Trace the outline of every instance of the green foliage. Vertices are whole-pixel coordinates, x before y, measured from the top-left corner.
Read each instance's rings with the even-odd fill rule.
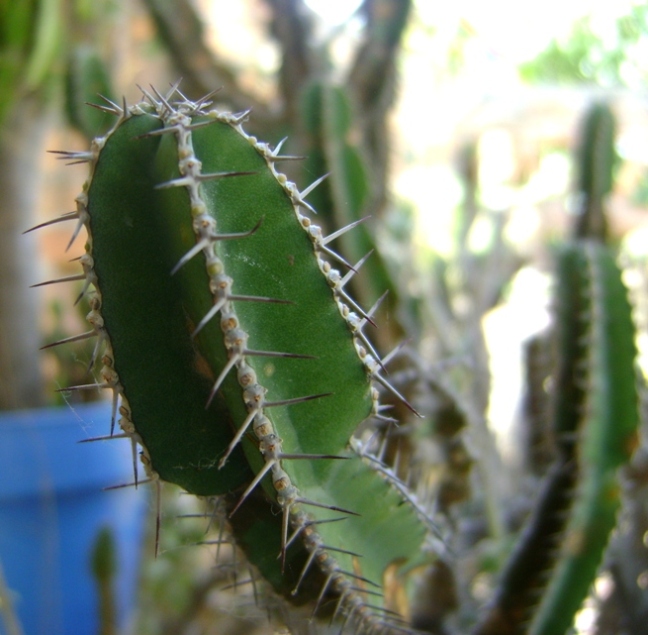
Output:
[[[584,17],[575,22],[569,35],[563,40],[554,39],[541,54],[533,60],[521,65],[520,72],[523,79],[530,82],[566,84],[571,83],[596,84],[611,87],[625,86],[638,87],[645,83],[646,77],[643,49],[648,31],[648,7],[644,3],[633,6],[628,14],[617,19],[614,24],[604,24],[596,23],[589,17]]]

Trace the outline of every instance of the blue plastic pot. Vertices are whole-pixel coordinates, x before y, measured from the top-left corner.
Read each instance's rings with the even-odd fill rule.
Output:
[[[116,547],[117,569],[115,587],[118,626],[122,627],[132,614],[137,594],[137,582],[147,500],[147,487],[103,491],[105,487],[133,481],[131,451],[128,439],[79,444],[78,440],[108,434],[111,405],[101,402],[62,408],[0,413],[0,559],[16,612],[26,635],[97,635],[99,627],[97,585],[91,573],[91,552],[99,532],[104,526],[111,529]],[[6,633],[0,619],[0,635]]]

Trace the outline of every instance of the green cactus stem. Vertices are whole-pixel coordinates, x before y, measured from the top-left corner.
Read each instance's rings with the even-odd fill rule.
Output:
[[[605,103],[593,103],[587,111],[582,122],[578,146],[576,150],[577,178],[576,188],[580,198],[578,213],[574,226],[574,238],[594,238],[604,242],[608,232],[608,225],[605,213],[605,201],[612,189],[614,169],[618,159],[614,145],[616,130],[616,122],[609,105]]]
[[[573,413],[578,416],[576,458],[579,474],[573,506],[562,543],[557,566],[530,629],[532,635],[566,632],[593,583],[611,532],[615,525],[620,501],[620,487],[617,473],[619,467],[628,462],[637,444],[638,402],[634,364],[636,353],[631,310],[619,270],[609,250],[595,242],[584,242],[569,248],[561,260],[561,276],[571,277],[575,293],[590,298],[591,308],[585,313],[571,312],[570,320],[577,323],[581,341],[585,340],[584,355],[573,367],[574,373],[570,381],[585,393],[581,408]],[[573,435],[566,433],[563,442],[574,443]],[[563,309],[559,318],[567,320],[567,310]]]
[[[70,160],[90,162],[91,174],[77,202],[77,211],[58,220],[74,219],[89,232],[82,262],[85,293],[91,286],[89,321],[99,339],[95,354],[103,363],[99,385],[112,389],[123,434],[142,447],[141,457],[150,479],[171,481],[200,496],[225,495],[233,537],[277,592],[313,603],[316,611],[335,598],[335,611],[359,627],[403,632],[402,618],[395,616],[383,590],[385,571],[395,569],[403,575],[421,561],[427,530],[415,501],[389,470],[373,470],[374,462],[357,454],[351,437],[362,422],[385,419],[379,403],[379,386],[412,408],[385,377],[383,365],[364,331],[376,309],[362,310],[345,288],[357,270],[330,246],[355,223],[326,237],[309,216],[312,208],[305,198],[318,182],[301,192],[279,171],[281,153],[247,134],[241,125],[247,115],[209,110],[209,97],[190,102],[174,89],[165,96],[154,90],[135,106],[108,103],[102,108],[118,117],[107,137],[95,139],[89,153],[70,153]]]
[[[638,404],[634,373],[635,345],[631,310],[619,270],[609,250],[597,241],[579,241],[564,247],[558,258],[555,306],[557,367],[553,377],[553,404],[552,423],[556,458],[548,473],[531,518],[502,576],[496,598],[476,632],[480,635],[509,634],[555,635],[567,631],[595,579],[610,534],[616,523],[620,492],[617,473],[619,467],[628,461],[637,442]]]

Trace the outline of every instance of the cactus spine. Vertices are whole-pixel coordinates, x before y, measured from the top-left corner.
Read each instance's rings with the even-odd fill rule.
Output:
[[[369,418],[384,419],[380,412],[378,385],[401,397],[382,375],[382,365],[362,328],[373,320],[344,290],[356,270],[329,246],[346,229],[326,237],[311,220],[306,196],[318,181],[301,193],[278,169],[280,147],[273,149],[249,136],[240,125],[246,116],[208,110],[208,97],[191,103],[173,89],[168,95],[146,93],[146,100],[134,106],[104,106],[119,119],[106,137],[94,140],[91,151],[70,158],[89,161],[92,171],[72,217],[88,230],[86,253],[82,258],[86,290],[92,285],[90,323],[103,349],[100,386],[112,388],[123,434],[142,447],[141,457],[150,478],[176,482],[188,491],[202,496],[225,495],[233,532],[252,561],[279,592],[293,596],[302,592],[305,578],[322,580],[309,599],[317,605],[336,597],[337,610],[357,626],[403,630],[383,598],[383,577],[388,567],[405,565],[419,559],[426,532],[414,506],[404,505],[393,474],[378,474],[348,444],[358,425]],[[260,546],[253,525],[258,521],[267,531]],[[270,514],[273,504],[281,509],[280,517]]]

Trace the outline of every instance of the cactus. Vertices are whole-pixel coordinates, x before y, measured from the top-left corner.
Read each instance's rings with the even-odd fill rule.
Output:
[[[638,405],[633,364],[635,356],[634,333],[630,308],[619,270],[607,248],[593,241],[579,241],[565,247],[558,256],[556,302],[556,353],[558,361],[553,378],[554,388],[552,422],[556,458],[547,475],[532,516],[503,576],[498,594],[489,613],[477,631],[479,635],[529,632],[534,635],[566,632],[593,582],[611,531],[614,527],[621,495],[616,473],[619,466],[628,461],[637,441]],[[528,632],[525,625],[533,617],[531,627]],[[538,596],[543,598],[538,608]]]
[[[614,116],[608,104],[602,102],[592,104],[586,112],[581,125],[582,129],[576,153],[578,171],[577,176],[576,189],[580,199],[578,212],[573,233],[575,238],[591,237],[605,242],[608,232],[607,221],[605,213],[605,199],[612,189],[614,171],[617,158],[614,146],[616,127]]]
[[[636,355],[630,308],[618,268],[607,248],[594,242],[584,242],[566,251],[560,262],[561,285],[560,320],[565,336],[573,336],[577,352],[572,356],[566,386],[573,386],[571,399],[559,388],[556,403],[556,419],[559,445],[577,445],[574,460],[579,476],[574,495],[573,509],[569,516],[557,566],[529,632],[534,635],[563,632],[568,628],[594,580],[611,532],[615,525],[620,501],[620,487],[617,477],[617,469],[628,461],[637,444],[638,404],[633,363]],[[574,307],[583,297],[588,298],[589,307]],[[567,350],[567,342],[563,342],[563,350]]]
[[[346,620],[359,632],[411,632],[408,607],[394,598],[410,597],[412,572],[432,562],[429,536],[436,530],[425,507],[380,457],[371,453],[375,436],[393,424],[379,403],[381,389],[418,414],[387,378],[384,366],[364,330],[373,324],[375,307],[365,311],[350,297],[347,286],[358,270],[332,248],[333,242],[358,226],[357,220],[326,237],[312,219],[313,208],[306,198],[322,179],[301,192],[277,168],[288,157],[244,132],[246,115],[210,110],[210,96],[190,102],[174,86],[168,94],[144,91],[144,101],[131,107],[107,101],[101,109],[118,119],[106,136],[93,140],[90,151],[63,155],[75,162],[88,162],[91,171],[75,210],[52,222],[76,221],[75,238],[85,226],[88,236],[80,276],[90,303],[89,332],[54,344],[97,337],[91,363],[101,360],[100,381],[70,389],[112,389],[113,413],[109,438],[128,438],[140,453],[149,481],[169,481],[200,497],[219,497],[232,539],[271,587],[293,605],[308,605],[313,613]],[[556,305],[557,338],[553,427],[556,454],[526,530],[502,577],[499,591],[476,631],[481,634],[530,633],[565,633],[593,581],[620,504],[615,472],[627,460],[636,441],[633,326],[620,272],[606,247],[583,237],[566,247],[558,258]],[[118,417],[122,433],[113,434]]]
[[[619,467],[628,462],[637,443],[638,399],[635,372],[635,331],[625,287],[611,249],[605,245],[607,226],[604,210],[604,196],[611,191],[614,156],[614,118],[605,104],[596,104],[586,113],[576,157],[578,172],[577,188],[582,198],[582,207],[574,222],[573,239],[558,253],[556,271],[554,352],[555,368],[552,377],[552,401],[548,424],[554,457],[533,511],[520,540],[503,573],[495,600],[476,631],[477,635],[510,634],[548,635],[567,632],[595,579],[611,533],[616,524],[620,501]]]
[[[337,597],[336,611],[360,627],[401,628],[384,598],[383,577],[390,566],[405,569],[419,563],[426,530],[417,505],[403,505],[403,486],[390,470],[373,471],[375,462],[356,453],[350,437],[363,421],[389,419],[380,413],[378,385],[402,398],[385,377],[383,367],[363,329],[372,319],[372,310],[364,312],[344,290],[356,270],[328,245],[346,230],[325,237],[311,220],[305,196],[276,169],[282,159],[279,147],[273,149],[246,134],[241,124],[247,115],[208,110],[208,96],[194,103],[176,95],[175,87],[168,95],[146,93],[146,100],[132,107],[109,104],[103,108],[118,117],[107,137],[93,140],[91,152],[68,155],[74,161],[89,161],[91,175],[77,201],[77,211],[60,218],[77,220],[76,235],[84,225],[89,237],[82,257],[84,293],[92,286],[88,319],[93,329],[81,337],[98,336],[93,359],[102,359],[101,382],[72,389],[103,387],[113,389],[113,424],[118,415],[123,434],[140,446],[149,479],[170,481],[199,496],[224,495],[232,533],[252,562],[280,593],[316,605]],[[343,276],[331,263],[349,270]]]

